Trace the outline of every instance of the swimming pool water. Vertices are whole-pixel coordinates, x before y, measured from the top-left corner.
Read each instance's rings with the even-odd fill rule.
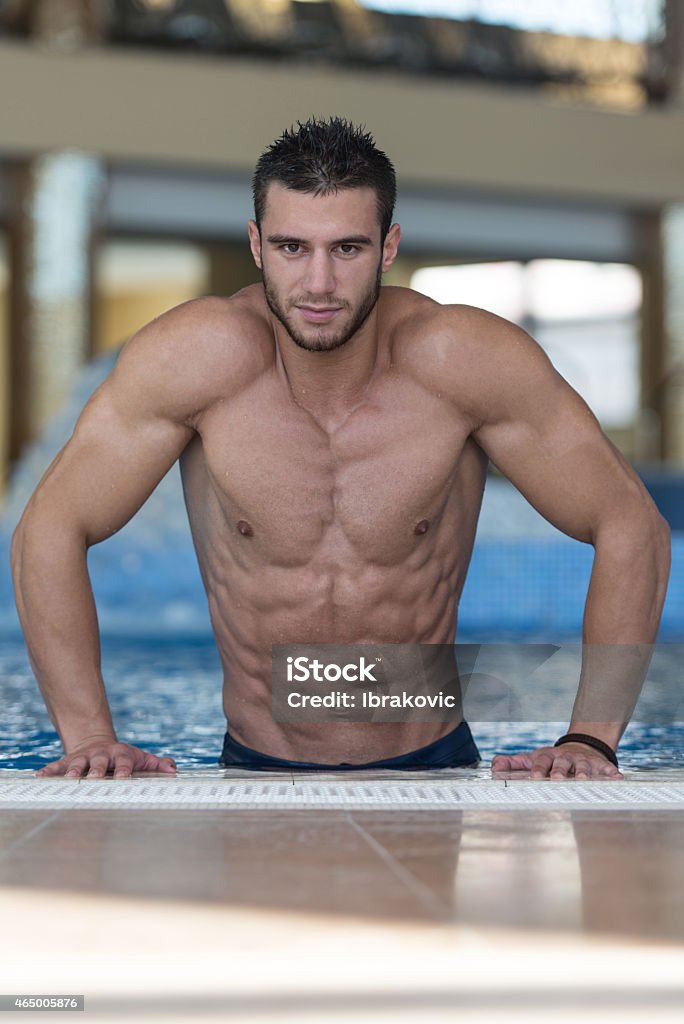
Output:
[[[196,639],[103,637],[102,647],[103,668],[117,733],[122,740],[140,745],[155,753],[174,756],[180,770],[217,767],[225,726],[221,702],[222,672],[213,639],[204,636]],[[0,643],[0,769],[34,770],[61,756],[61,746],[47,714],[22,642],[17,639]],[[684,723],[647,724],[635,721],[628,727],[620,747],[621,767],[641,770],[684,766]],[[550,743],[567,727],[565,722],[471,722],[471,727],[485,763],[497,753],[509,753]]]

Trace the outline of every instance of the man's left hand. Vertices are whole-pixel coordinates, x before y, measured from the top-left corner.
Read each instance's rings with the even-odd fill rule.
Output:
[[[578,780],[597,779],[624,779],[622,772],[607,759],[604,755],[581,743],[566,743],[558,747],[544,747],[531,752],[511,755],[498,755],[493,758],[491,768],[493,774],[522,771],[529,772],[531,779],[564,779],[573,778]]]

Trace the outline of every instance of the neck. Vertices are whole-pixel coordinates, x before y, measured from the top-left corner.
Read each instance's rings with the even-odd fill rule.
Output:
[[[382,346],[379,341],[377,303],[358,332],[339,348],[329,351],[308,351],[297,345],[279,321],[272,319],[278,355],[278,367],[287,381],[294,400],[318,419],[332,422],[350,412],[362,400],[381,361]]]

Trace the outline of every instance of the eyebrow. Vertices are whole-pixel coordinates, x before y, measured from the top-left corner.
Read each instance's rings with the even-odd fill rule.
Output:
[[[349,236],[331,241],[333,246],[344,244],[371,245],[373,240],[367,236],[360,235],[356,236]],[[305,240],[293,236],[276,234],[267,236],[267,241],[272,244],[307,244]]]

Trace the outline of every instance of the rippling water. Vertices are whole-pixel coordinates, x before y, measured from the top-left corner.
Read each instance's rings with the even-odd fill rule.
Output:
[[[106,638],[103,642],[103,668],[117,732],[122,739],[140,745],[156,753],[174,755],[180,769],[216,767],[225,726],[221,704],[222,673],[214,643],[210,638],[174,640]],[[61,747],[46,712],[21,642],[3,642],[0,651],[0,768],[33,770],[61,755]],[[684,766],[684,727],[681,723],[650,725],[634,722],[627,729],[620,748],[621,767],[642,769]],[[471,722],[471,726],[485,763],[495,754],[528,749],[551,742],[566,728],[565,723]]]

